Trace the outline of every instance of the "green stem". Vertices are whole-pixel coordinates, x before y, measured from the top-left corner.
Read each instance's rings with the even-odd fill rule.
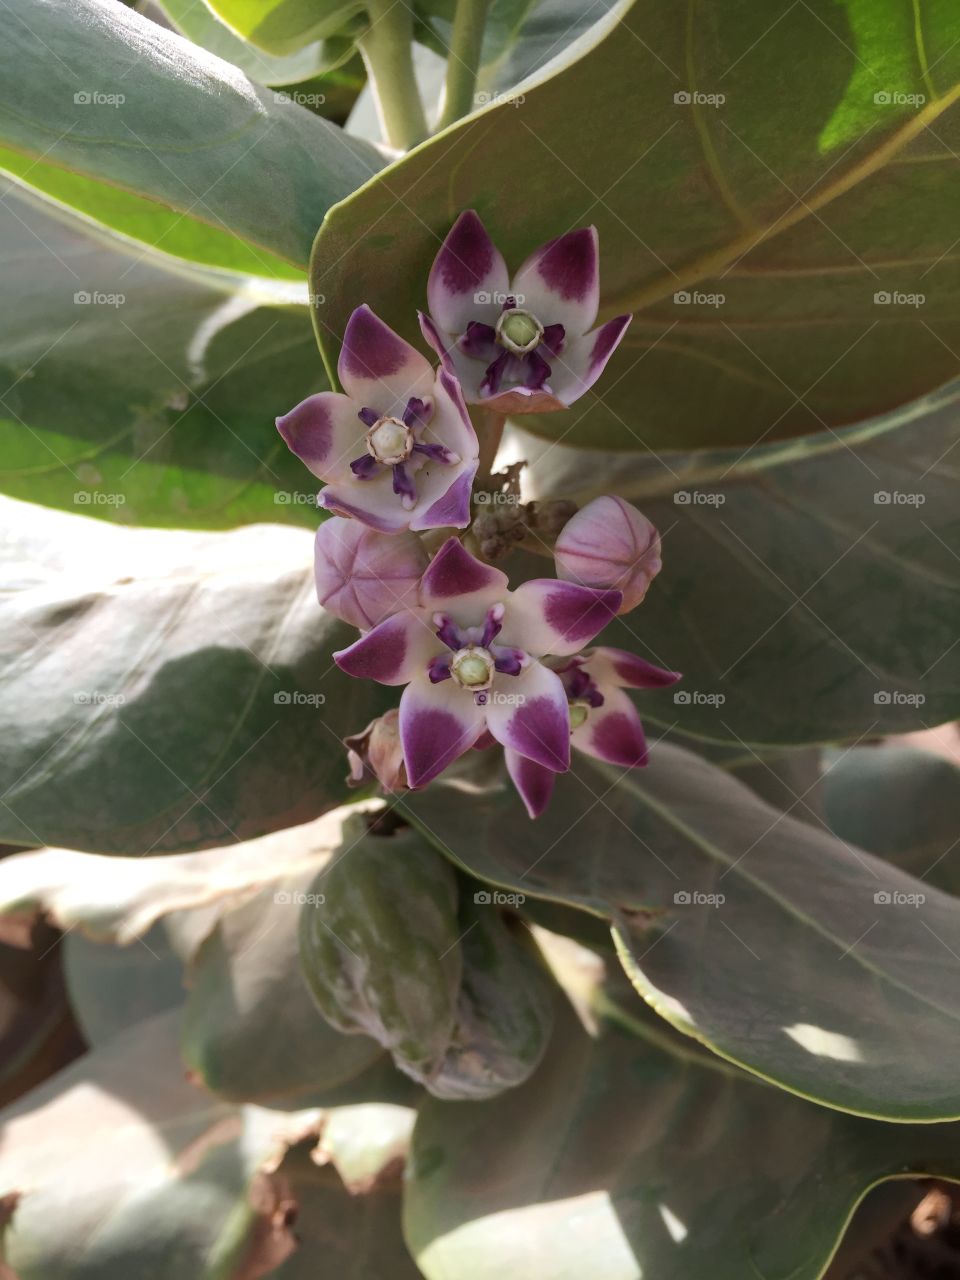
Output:
[[[404,0],[366,0],[370,26],[358,42],[375,100],[379,119],[387,142],[398,149],[407,150],[427,136],[427,124],[415,77],[412,53],[413,35],[413,11]]]
[[[476,84],[486,21],[490,0],[457,0],[457,4],[448,54],[443,111],[437,129],[443,129],[474,109]]]

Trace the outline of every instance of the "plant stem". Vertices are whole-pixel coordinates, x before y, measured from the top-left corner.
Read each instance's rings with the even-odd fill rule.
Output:
[[[495,463],[496,455],[500,445],[506,421],[506,415],[487,410],[480,410],[481,424],[478,432],[479,444],[479,465],[477,475],[477,484],[481,485],[490,481]]]
[[[427,124],[415,77],[412,53],[413,33],[413,12],[404,0],[366,0],[370,26],[358,43],[375,99],[378,115],[385,138],[391,146],[407,151],[427,136]]]
[[[456,9],[448,54],[443,111],[437,129],[444,128],[470,112],[474,108],[476,83],[486,21],[490,0],[457,0]]]

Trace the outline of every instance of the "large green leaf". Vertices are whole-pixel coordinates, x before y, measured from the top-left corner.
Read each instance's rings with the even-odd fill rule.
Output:
[[[690,1280],[703,1275],[722,1280],[768,1277],[819,1280],[856,1203],[874,1183],[915,1173],[960,1178],[956,1125],[887,1125],[818,1108],[750,1078],[714,1058],[690,1051],[649,1024],[607,1004],[597,1035],[588,1035],[569,1012],[562,1020],[543,1066],[519,1089],[480,1105],[426,1100],[416,1125],[405,1211],[406,1238],[427,1280],[493,1280],[517,1272],[545,1280]]]
[[[536,419],[535,429],[554,440],[631,450],[748,443],[822,430],[887,410],[935,387],[955,372],[959,343],[955,214],[960,182],[953,156],[960,142],[955,102],[960,94],[960,17],[951,5],[914,6],[882,0],[831,1],[668,5],[637,0],[619,5],[512,94],[436,136],[329,212],[312,254],[312,290],[328,297],[317,332],[330,364],[349,313],[362,297],[407,335],[415,336],[414,308],[424,304],[427,271],[441,239],[462,208],[476,208],[511,264],[570,227],[595,221],[600,233],[602,314],[639,313],[602,382],[569,411]],[[924,295],[924,304],[875,302],[875,294]],[[919,108],[903,99],[919,93],[927,99]],[[702,100],[721,93],[721,107]]]
[[[953,893],[960,891],[960,769],[949,760],[929,752],[894,743],[846,752],[826,772],[822,794],[827,820],[837,835],[896,864],[900,868],[938,888]]]
[[[261,271],[275,271],[274,255],[300,268],[306,263],[312,238],[327,209],[370,177],[383,163],[375,149],[345,134],[304,107],[247,79],[240,71],[113,0],[79,0],[67,6],[52,0],[12,0],[7,12],[4,74],[0,83],[0,143],[28,159],[23,176],[44,190],[52,167],[94,182],[58,182],[56,195],[116,229],[164,242],[143,224],[143,205],[106,199],[109,187],[154,201],[192,225],[226,232],[258,250],[267,250]],[[220,238],[210,260],[221,265],[225,246]],[[202,257],[203,236],[197,235],[191,256]]]
[[[621,958],[641,994],[662,1017],[719,1054],[792,1091],[844,1110],[894,1120],[960,1118],[960,1090],[944,1044],[955,1042],[960,1011],[956,979],[960,902],[805,821],[777,812],[728,774],[689,752],[660,743],[648,769],[625,774],[578,756],[570,773],[559,779],[550,808],[537,822],[529,821],[494,761],[467,775],[407,796],[403,805],[433,844],[484,881],[582,908],[612,921]],[[471,795],[470,824],[462,823],[463,788]]]
[[[253,1280],[298,1261],[280,1275],[318,1274],[318,1267],[344,1266],[365,1224],[378,1223],[384,1261],[392,1244],[397,1275],[408,1275],[409,1261],[398,1239],[396,1192],[381,1195],[383,1179],[402,1162],[409,1119],[398,1107],[372,1108],[378,1114],[351,1124],[350,1111],[301,1111],[288,1116],[254,1107],[238,1108],[216,1100],[187,1079],[176,1051],[173,1013],[139,1023],[4,1111],[0,1158],[0,1195],[4,1196],[3,1258],[21,1280],[127,1280],[132,1276],[170,1280]],[[316,1157],[326,1162],[323,1197],[302,1194],[312,1218],[305,1242],[293,1231],[303,1178],[286,1149],[310,1136],[328,1144]],[[341,1129],[356,1133],[356,1151],[347,1149]],[[350,1176],[357,1167],[366,1170],[365,1180]]]
[[[197,270],[170,271],[158,256],[139,254],[117,237],[91,239],[88,227],[70,215],[54,216],[51,207],[9,188],[0,207],[0,234],[4,247],[0,271],[6,305],[0,317],[0,487],[14,496],[128,523],[221,527],[281,517],[314,527],[313,478],[281,442],[272,423],[277,412],[325,385],[304,306],[280,305],[293,291],[276,283],[265,288],[251,278]]]
[[[227,843],[308,820],[346,798],[343,735],[360,730],[387,703],[386,691],[371,682],[343,680],[330,654],[348,642],[350,630],[318,608],[313,582],[311,537],[304,531],[263,525],[220,535],[124,528],[6,501],[3,558],[8,599],[0,626],[6,661],[0,688],[0,721],[7,746],[0,769],[0,832],[12,842],[67,845],[107,853],[160,853]]]
[[[278,55],[292,54],[315,41],[336,35],[349,28],[355,18],[363,13],[363,0],[209,0],[210,7],[235,31],[253,44]]]
[[[566,496],[582,501],[611,490],[638,504],[662,532],[664,567],[640,609],[617,622],[610,639],[684,675],[678,688],[643,695],[640,706],[652,721],[713,740],[770,744],[805,743],[901,732],[960,716],[960,666],[954,646],[958,608],[960,536],[956,467],[951,453],[960,414],[960,383],[954,382],[903,410],[833,435],[750,450],[626,457],[560,446],[544,447],[522,432],[510,442],[511,456],[530,458],[529,497]]]
[[[289,55],[271,55],[245,39],[214,12],[204,0],[160,0],[162,9],[179,31],[190,40],[239,68],[253,79],[268,85],[286,85],[305,80],[325,69],[327,61],[320,41],[305,45]]]

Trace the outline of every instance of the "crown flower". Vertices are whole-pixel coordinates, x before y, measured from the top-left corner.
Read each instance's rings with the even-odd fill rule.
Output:
[[[594,329],[599,303],[598,235],[594,227],[573,231],[554,239],[535,251],[510,279],[505,262],[475,211],[462,212],[444,241],[431,269],[427,289],[429,315],[419,315],[423,335],[440,357],[444,369],[460,381],[466,402],[482,405],[502,414],[539,413],[567,408],[596,382],[623,336],[632,317],[624,314]]]
[[[471,490],[478,463],[478,443],[457,381],[442,369],[436,374],[428,361],[364,305],[357,308],[348,320],[337,371],[345,394],[327,391],[310,396],[277,421],[277,427],[288,446],[325,485],[317,504],[335,514],[356,519],[384,533],[445,527],[463,528],[469,523]]]

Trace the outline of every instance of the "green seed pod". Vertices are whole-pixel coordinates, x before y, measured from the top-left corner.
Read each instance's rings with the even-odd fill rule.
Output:
[[[393,1054],[397,1067],[424,1084],[437,1072],[453,1033],[462,968],[456,882],[452,867],[411,829],[402,829],[387,837],[368,833],[364,816],[358,814],[345,822],[343,843],[329,865],[313,882],[300,918],[300,956],[304,975],[322,1015],[340,1032],[369,1034]]]

